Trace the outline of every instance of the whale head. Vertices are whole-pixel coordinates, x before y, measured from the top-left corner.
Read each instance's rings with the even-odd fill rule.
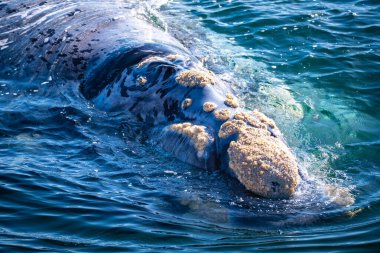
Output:
[[[178,54],[176,50],[158,45],[145,45],[116,55],[108,62],[99,67],[83,87],[82,91],[85,97],[93,100],[96,105],[109,111],[122,110],[127,110],[148,126],[165,126],[162,135],[162,146],[181,160],[198,167],[207,168],[225,168],[235,176],[246,189],[260,196],[272,198],[288,198],[293,194],[298,183],[298,171],[296,159],[284,141],[274,122],[263,114],[257,111],[249,112],[240,107],[239,101],[233,94],[233,90],[212,72],[201,66],[189,56]]]
[[[258,195],[270,198],[288,198],[292,196],[298,183],[298,169],[295,157],[283,140],[279,131],[273,121],[268,118],[263,114],[257,111],[251,113],[242,111],[235,114],[234,119],[226,122],[222,125],[219,131],[219,138],[226,143],[227,149],[225,162],[228,163],[228,167],[242,184],[244,185],[246,189]]]
[[[238,99],[227,89],[222,92],[224,85],[215,74],[204,68],[184,66],[180,57],[171,55],[163,57],[150,57],[141,62],[137,67],[143,69],[147,73],[154,70],[155,75],[161,77],[167,76],[171,78],[165,80],[165,87],[170,87],[170,92],[165,94],[168,99],[164,100],[173,104],[164,110],[170,122],[170,116],[176,114],[173,118],[173,124],[166,128],[167,137],[164,146],[182,160],[198,167],[228,168],[245,188],[257,195],[270,198],[288,198],[293,195],[298,183],[298,169],[295,157],[290,150],[273,120],[256,110],[251,112],[241,108]],[[167,73],[170,68],[174,70],[167,75],[161,73]],[[166,70],[157,72],[158,68]],[[170,79],[170,84],[166,81]]]

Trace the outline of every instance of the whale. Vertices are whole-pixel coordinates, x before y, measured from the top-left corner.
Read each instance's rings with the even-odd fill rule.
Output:
[[[250,192],[259,196],[271,198],[290,198],[298,186],[299,176],[297,161],[281,132],[274,121],[258,110],[246,110],[230,85],[204,66],[181,42],[167,32],[138,17],[127,3],[119,1],[110,1],[103,3],[88,1],[6,1],[0,5],[0,61],[3,66],[0,70],[0,78],[19,80],[35,83],[53,80],[58,83],[75,82],[82,96],[100,110],[108,112],[129,112],[136,121],[142,122],[152,136],[159,136],[159,143],[162,148],[180,160],[197,167],[224,171],[236,179]]]

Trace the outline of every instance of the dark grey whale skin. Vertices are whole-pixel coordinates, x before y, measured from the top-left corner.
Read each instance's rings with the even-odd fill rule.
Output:
[[[107,111],[128,111],[150,128],[151,136],[160,139],[163,147],[180,159],[193,165],[204,168],[221,168],[234,175],[229,166],[229,157],[227,153],[230,143],[238,138],[237,134],[223,139],[218,137],[219,130],[224,121],[219,119],[211,113],[203,110],[204,102],[213,102],[221,109],[228,109],[231,117],[245,110],[226,105],[226,93],[232,91],[230,87],[215,76],[215,85],[197,86],[190,87],[179,84],[176,78],[179,73],[193,69],[202,69],[200,64],[182,44],[167,33],[138,18],[129,4],[116,1],[101,2],[83,1],[11,1],[0,4],[0,60],[2,67],[0,71],[0,79],[39,83],[49,80],[55,83],[76,82],[84,98],[91,100],[97,108]],[[171,131],[165,131],[171,124],[189,122],[195,125],[202,126],[211,138],[203,155],[199,156],[194,141],[189,136]],[[287,185],[283,181],[283,174],[269,172],[264,183],[267,187],[265,193],[254,192],[263,196],[288,197],[295,191],[284,190]],[[266,126],[270,136],[281,140],[281,135],[275,127]],[[189,109],[181,106],[185,98],[191,98],[193,102]],[[251,177],[238,180],[245,185],[248,181],[254,183],[256,179]],[[143,75],[148,81],[143,85],[138,85],[138,80]],[[150,57],[159,57],[145,64],[139,64]],[[292,181],[292,185],[296,184],[297,178],[288,179]],[[257,171],[257,167],[250,166],[249,170]],[[167,57],[171,55],[180,55],[180,57]]]
[[[181,71],[194,68],[199,63],[182,44],[165,32],[136,17],[128,7],[115,7],[110,4],[104,6],[87,2],[64,2],[58,1],[46,3],[45,1],[12,1],[9,3],[0,5],[0,40],[7,40],[7,47],[0,51],[0,60],[3,66],[0,70],[0,78],[33,82],[41,82],[52,80],[60,82],[71,81],[78,81],[83,96],[94,102],[97,108],[108,111],[128,110],[148,125],[164,125],[170,122],[187,121],[207,126],[214,136],[213,129],[219,129],[222,122],[217,120],[209,113],[205,113],[202,108],[204,102],[211,101],[218,104],[219,109],[226,108],[224,95],[231,89],[220,81],[217,92],[215,89],[195,87],[191,88],[178,85],[175,81],[175,75]],[[177,141],[174,136],[167,136],[164,146],[183,160],[197,166],[216,168],[222,166],[218,150],[227,149],[215,146],[209,147],[207,160],[200,160],[195,156],[190,143],[183,140],[183,146],[173,150],[172,143]],[[143,68],[136,68],[137,64],[148,57],[174,55],[181,54],[184,58],[172,61],[166,60],[156,61]],[[128,86],[122,81],[126,72],[135,79],[142,74],[153,81],[142,87],[137,85]],[[192,98],[193,102],[192,107],[185,111],[181,109],[181,102],[186,98]],[[114,85],[122,85],[117,92]]]
[[[89,1],[48,1],[11,1],[7,3],[0,3],[0,40],[7,40],[7,47],[0,51],[0,59],[3,66],[0,71],[0,78],[20,78],[28,80],[43,79],[49,76],[61,79],[85,80],[86,75],[107,59],[118,57],[120,53],[133,49],[148,43],[160,45],[166,45],[177,51],[187,51],[184,47],[166,33],[140,19],[136,18],[129,6],[114,6],[110,0],[108,4],[93,3]],[[159,54],[156,47],[151,49],[152,53]]]

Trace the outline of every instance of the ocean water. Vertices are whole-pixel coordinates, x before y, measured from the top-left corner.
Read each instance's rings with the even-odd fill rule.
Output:
[[[158,147],[142,129],[141,123],[133,121],[123,113],[104,113],[80,96],[77,83],[27,82],[0,77],[0,252],[244,252],[251,251],[284,252],[306,251],[315,252],[373,252],[380,247],[380,21],[380,2],[367,0],[345,1],[245,1],[241,0],[213,1],[177,0],[172,1],[117,1],[117,6],[132,5],[136,16],[169,33],[181,42],[210,69],[231,84],[247,109],[258,108],[276,121],[306,176],[293,198],[286,200],[273,200],[261,198],[248,193],[238,182],[222,172],[196,168],[181,162]],[[9,41],[1,39],[0,50],[7,50]],[[8,1],[0,1],[2,9]]]

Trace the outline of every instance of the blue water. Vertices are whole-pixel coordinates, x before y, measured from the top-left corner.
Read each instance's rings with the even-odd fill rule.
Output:
[[[301,185],[291,200],[272,200],[260,198],[247,193],[239,183],[219,171],[199,169],[181,162],[162,150],[142,130],[142,126],[123,113],[106,113],[98,110],[78,93],[78,83],[32,83],[2,78],[0,88],[0,252],[204,252],[245,251],[290,252],[297,251],[372,252],[380,247],[380,82],[380,4],[376,1],[207,1],[176,0],[165,3],[140,2],[135,6],[136,15],[156,26],[165,29],[190,49],[205,65],[231,84],[248,109],[258,108],[276,120],[304,172],[310,180]],[[338,203],[346,197],[345,193],[355,198],[355,203],[348,205]],[[326,193],[327,184],[345,192],[340,194]],[[7,44],[0,41],[1,48]]]

